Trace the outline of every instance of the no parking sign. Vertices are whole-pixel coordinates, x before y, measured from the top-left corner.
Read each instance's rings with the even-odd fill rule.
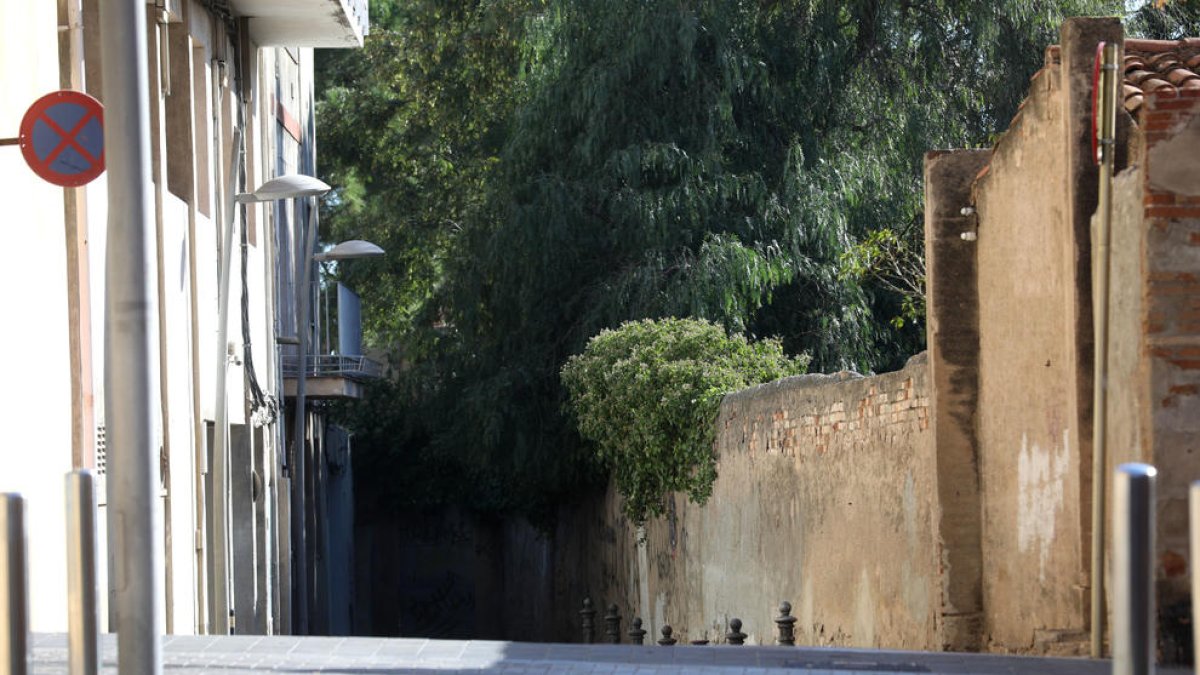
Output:
[[[65,90],[50,93],[34,102],[25,114],[20,125],[19,144],[26,162],[38,176],[56,185],[67,187],[81,186],[96,178],[104,169],[103,109],[99,101],[83,92]]]

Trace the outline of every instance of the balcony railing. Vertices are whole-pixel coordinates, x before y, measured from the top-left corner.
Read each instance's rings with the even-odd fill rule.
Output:
[[[358,380],[374,379],[382,376],[382,365],[364,356],[318,355],[309,355],[305,360],[305,374],[306,378],[329,377],[341,377]],[[300,368],[300,356],[286,355],[281,358],[284,378],[295,378],[299,376]]]

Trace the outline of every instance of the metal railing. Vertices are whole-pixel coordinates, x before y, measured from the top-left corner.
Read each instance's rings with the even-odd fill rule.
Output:
[[[324,355],[309,355],[305,360],[305,377],[344,377],[352,379],[370,379],[382,377],[382,366],[377,362],[364,356]],[[285,378],[294,378],[300,375],[300,356],[286,355],[282,359],[282,370]]]

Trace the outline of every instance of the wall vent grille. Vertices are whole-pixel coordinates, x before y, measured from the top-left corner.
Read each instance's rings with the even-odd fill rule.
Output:
[[[106,475],[107,456],[106,426],[102,424],[96,426],[95,445],[95,473],[98,475]]]

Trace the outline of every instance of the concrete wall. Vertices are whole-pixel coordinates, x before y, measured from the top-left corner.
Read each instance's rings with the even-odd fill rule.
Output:
[[[983,612],[980,475],[977,425],[979,401],[979,337],[978,272],[973,236],[978,234],[978,218],[970,209],[963,208],[970,203],[972,181],[989,159],[989,151],[930,152],[925,159],[925,226],[927,314],[933,441],[935,449],[940,520],[938,526],[943,580],[942,647],[949,650],[979,650],[982,645]]]
[[[1077,284],[1073,269],[1079,243],[1071,223],[1067,185],[1068,151],[1063,116],[1064,96],[1053,64],[1036,80],[1020,114],[994,149],[987,173],[976,181],[979,348],[978,440],[982,497],[983,604],[986,608],[985,628],[994,647],[1005,649],[1030,647],[1037,629],[1084,629],[1086,562],[1081,505],[1081,427],[1077,379],[1092,367],[1078,358],[1075,317],[1090,299]]]

